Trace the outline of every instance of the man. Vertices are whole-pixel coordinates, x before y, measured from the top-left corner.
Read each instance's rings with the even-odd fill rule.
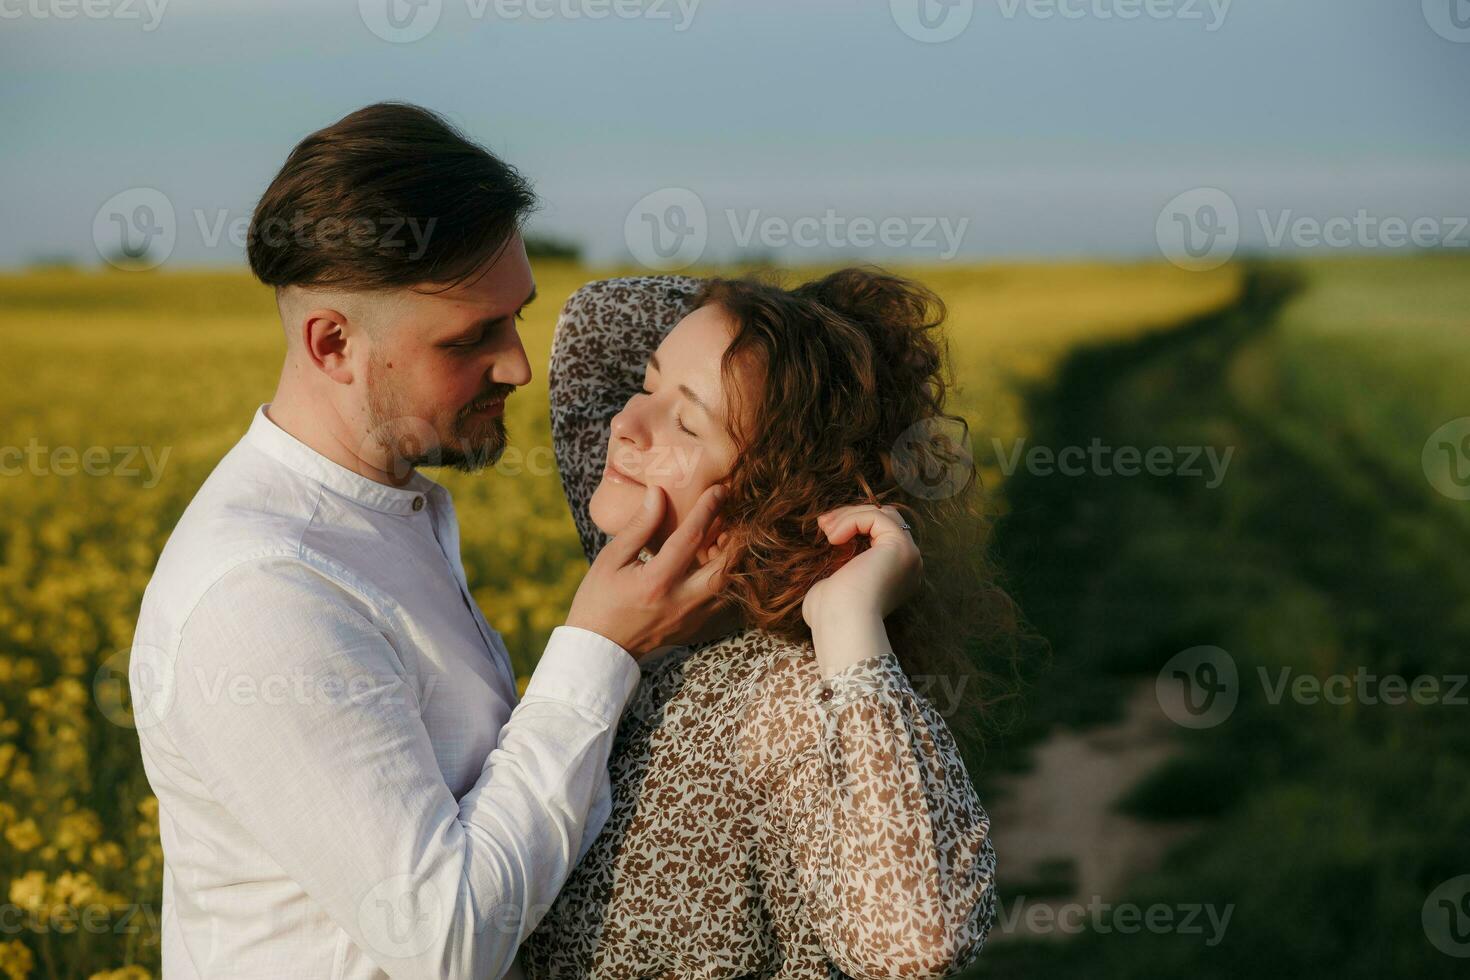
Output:
[[[689,642],[715,610],[720,564],[695,565],[721,498],[715,487],[645,565],[638,555],[662,519],[663,494],[652,490],[641,515],[593,564],[518,703],[507,649],[471,599],[460,560],[457,522],[449,494],[415,469],[433,463],[473,469],[495,462],[505,445],[504,400],[532,377],[515,321],[536,290],[518,228],[534,199],[520,175],[427,110],[385,103],[356,112],[298,144],[256,207],[248,246],[252,271],[275,290],[288,344],[278,389],[197,494],[169,540],[145,595],[129,672],[146,772],[158,799],[164,856],[164,978],[489,978],[501,976],[608,814],[606,763],[616,722],[640,675],[636,659],[665,644]]]

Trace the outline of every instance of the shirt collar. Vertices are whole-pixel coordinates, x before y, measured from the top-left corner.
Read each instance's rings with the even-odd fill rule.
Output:
[[[247,443],[296,472],[325,486],[340,495],[377,511],[396,514],[411,514],[424,509],[426,497],[442,504],[447,497],[447,490],[416,470],[402,488],[378,483],[327,458],[275,424],[266,414],[268,403],[259,406],[244,439]]]

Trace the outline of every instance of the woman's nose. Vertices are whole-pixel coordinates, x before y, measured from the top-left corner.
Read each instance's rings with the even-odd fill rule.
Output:
[[[614,439],[633,444],[640,447],[647,444],[647,428],[635,406],[630,404],[614,416],[611,425],[611,432]]]

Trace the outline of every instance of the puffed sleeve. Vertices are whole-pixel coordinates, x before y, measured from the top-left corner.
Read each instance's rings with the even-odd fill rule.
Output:
[[[591,561],[608,539],[591,521],[588,505],[605,463],[611,420],[641,386],[645,364],[665,335],[692,309],[694,297],[701,285],[700,280],[679,276],[648,276],[611,279],[590,283],[573,294],[562,311],[554,335],[548,376],[554,450],[564,489],[585,553]]]
[[[990,837],[990,825],[946,723],[929,702],[917,695],[893,653],[861,661],[824,681],[813,671],[792,693],[785,715],[802,719],[808,734],[795,742],[805,749],[775,791],[774,810],[788,835],[804,903],[830,960],[852,978],[942,977],[964,968],[980,954],[995,914],[995,853]]]

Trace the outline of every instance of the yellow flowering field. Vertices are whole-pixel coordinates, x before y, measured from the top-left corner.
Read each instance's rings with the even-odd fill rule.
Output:
[[[255,407],[271,395],[284,344],[269,293],[241,272],[104,273],[57,270],[0,276],[0,329],[9,383],[0,388],[0,900],[0,977],[143,979],[157,972],[162,860],[153,798],[143,776],[122,683],[140,595],[170,529],[209,470],[243,432]],[[1162,264],[994,265],[902,270],[932,285],[947,302],[960,390],[957,406],[978,440],[1022,435],[1020,384],[1045,380],[1063,355],[1079,343],[1115,340],[1175,323],[1230,301],[1240,284],[1237,272],[1187,273]],[[529,674],[545,638],[564,613],[585,566],[551,463],[544,370],[556,311],[578,284],[621,270],[590,271],[570,264],[536,264],[541,300],[529,310],[522,332],[538,377],[507,405],[512,449],[491,474],[434,474],[452,489],[460,515],[465,564],[476,599],[505,638],[521,675]]]

